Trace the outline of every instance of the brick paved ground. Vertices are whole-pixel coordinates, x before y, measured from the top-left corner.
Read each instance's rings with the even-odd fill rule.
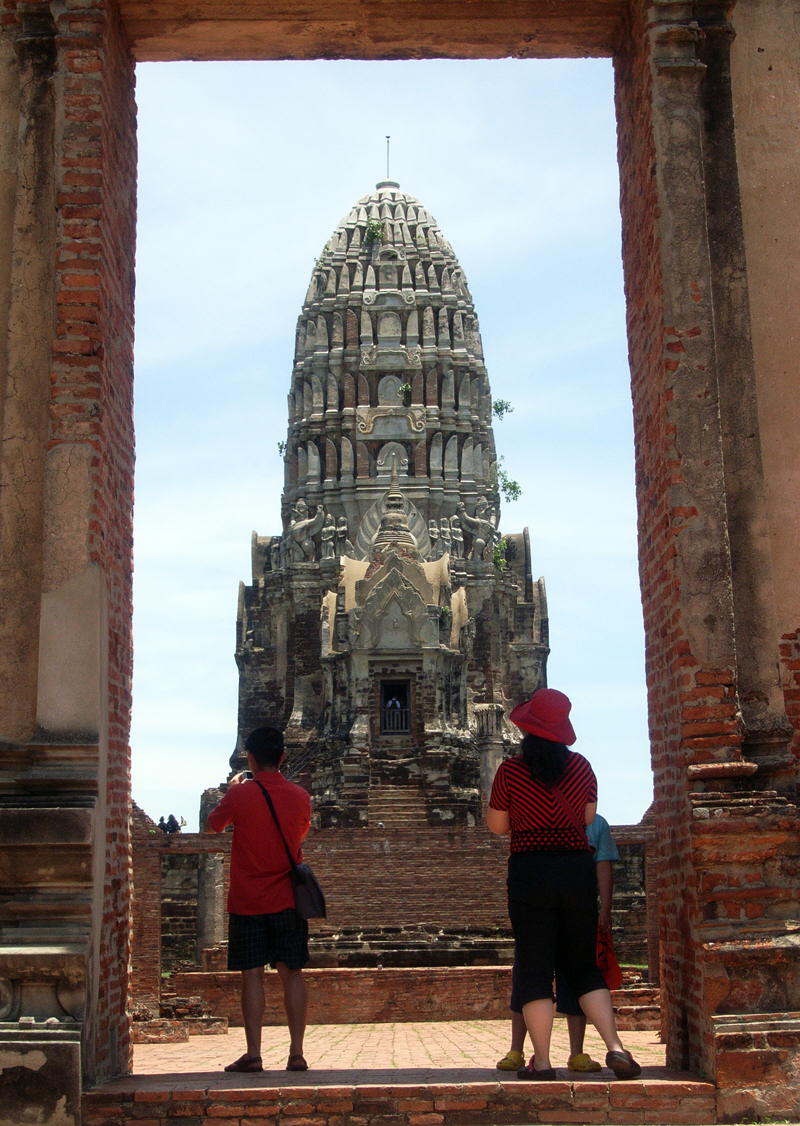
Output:
[[[412,1023],[310,1026],[306,1036],[306,1054],[310,1067],[309,1073],[291,1073],[291,1084],[419,1082],[482,1082],[504,1078],[493,1066],[508,1048],[509,1021],[467,1021]],[[180,1076],[181,1083],[212,1077],[216,1084],[224,1067],[244,1051],[244,1031],[237,1027],[225,1035],[191,1037],[187,1044],[137,1045],[134,1050],[134,1073],[138,1087],[150,1080],[163,1084],[164,1075]],[[645,1068],[643,1078],[672,1079],[664,1066],[664,1050],[655,1032],[627,1032],[622,1040]],[[264,1031],[262,1054],[265,1069],[275,1082],[285,1067],[289,1040],[285,1028],[268,1026]],[[576,1080],[582,1077],[566,1070],[568,1045],[565,1022],[558,1020],[554,1028],[552,1062],[559,1070],[559,1078]],[[605,1051],[594,1030],[587,1031],[586,1048],[602,1063]],[[222,1080],[227,1085],[252,1085],[254,1077],[231,1075]],[[614,1077],[606,1070],[595,1077],[607,1081]]]

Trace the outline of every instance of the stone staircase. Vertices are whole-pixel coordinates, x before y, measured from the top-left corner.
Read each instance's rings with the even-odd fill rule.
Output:
[[[428,826],[425,799],[418,786],[387,783],[382,780],[378,783],[370,785],[368,796],[368,823],[370,827],[375,828],[381,825],[388,830],[424,827]]]
[[[454,928],[407,925],[402,927],[370,928],[341,928],[335,931],[316,930],[311,936],[310,943],[313,965],[317,967],[368,967],[373,966],[394,967],[411,966],[424,968],[445,966],[496,965],[510,964],[513,959],[513,939],[506,928]]]
[[[613,991],[612,995],[618,1027],[623,1030],[658,1030],[660,1026],[660,989],[651,983],[641,979],[640,975],[634,971],[625,970],[623,984],[620,989]]]
[[[63,1039],[57,1023],[68,1017],[81,1020],[86,998],[93,904],[103,889],[96,884],[94,847],[97,838],[98,744],[38,740],[25,745],[0,740],[0,948],[0,1019],[15,1025],[20,1018],[57,1022],[39,1030],[40,1041]],[[12,1033],[10,1024],[0,1031],[0,1046]]]

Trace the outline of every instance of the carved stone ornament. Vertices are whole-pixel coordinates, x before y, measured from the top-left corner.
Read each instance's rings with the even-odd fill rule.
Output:
[[[386,492],[368,510],[362,518],[355,545],[355,558],[364,559],[369,557],[375,537],[380,527],[385,508]],[[403,495],[403,507],[407,517],[409,529],[413,535],[422,558],[427,558],[430,551],[430,540],[427,525],[422,515],[413,502]]]
[[[416,433],[423,433],[425,429],[425,409],[418,407],[407,407],[399,405],[382,405],[374,407],[358,406],[356,412],[357,427],[359,434],[369,435],[374,431],[376,421],[386,418],[406,420],[412,431]]]
[[[86,1002],[86,990],[84,984],[65,980],[59,980],[56,986],[56,994],[58,1002],[65,1013],[76,1020],[83,1020]]]
[[[374,344],[361,347],[360,368],[386,367],[399,368],[422,368],[422,354],[420,346],[409,348],[405,345],[383,346]]]
[[[424,602],[419,593],[401,572],[392,568],[386,576],[369,594],[357,627],[354,638],[355,645],[375,652],[389,650],[416,648],[421,645],[433,645],[436,641],[431,622]]]
[[[5,978],[0,978],[0,1021],[8,1021],[15,1018],[18,1007],[18,988],[15,988],[12,982]]]

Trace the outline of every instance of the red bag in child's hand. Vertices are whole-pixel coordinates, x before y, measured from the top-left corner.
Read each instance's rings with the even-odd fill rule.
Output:
[[[610,990],[618,989],[622,983],[622,974],[614,951],[611,931],[598,927],[596,950],[596,962]]]

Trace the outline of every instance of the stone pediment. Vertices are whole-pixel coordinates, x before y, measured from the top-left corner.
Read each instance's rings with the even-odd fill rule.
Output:
[[[422,368],[422,353],[419,347],[408,347],[404,345],[373,345],[362,347],[361,352],[360,365],[362,369],[397,370],[412,368]]]
[[[405,568],[399,566],[393,561],[379,570],[372,580],[366,580],[358,584],[357,596],[360,606],[354,613],[352,641],[354,647],[377,651],[414,649],[438,643],[438,628],[428,612],[428,605],[417,587],[404,572]],[[428,586],[420,570],[417,580]],[[361,590],[369,582],[371,589]]]
[[[399,405],[380,405],[373,407],[360,406],[356,408],[357,437],[371,436],[376,437],[405,437],[412,433],[421,435],[426,429],[426,413],[424,407],[407,407]]]
[[[387,561],[370,575],[359,582],[356,587],[356,601],[364,607],[373,596],[373,592],[377,591],[394,572],[398,573],[403,581],[414,589],[425,605],[434,605],[432,584],[428,581],[422,565],[404,556],[392,555]]]

